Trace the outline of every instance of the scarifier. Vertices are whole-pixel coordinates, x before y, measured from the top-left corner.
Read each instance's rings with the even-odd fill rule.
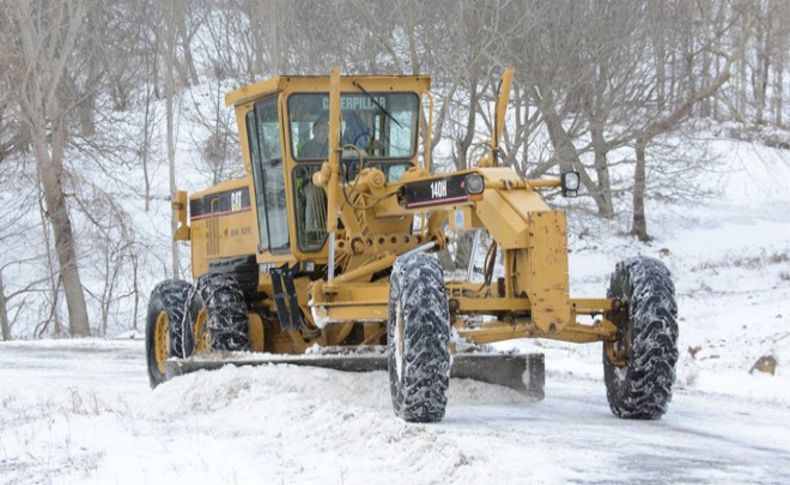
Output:
[[[407,421],[436,422],[444,417],[451,375],[506,385],[542,399],[544,379],[543,354],[499,354],[482,351],[491,342],[528,337],[581,343],[602,342],[605,380],[611,412],[623,418],[659,419],[671,397],[677,351],[677,327],[673,285],[667,268],[657,259],[638,257],[621,262],[615,269],[606,298],[570,298],[565,213],[547,206],[540,192],[559,189],[565,197],[577,195],[580,173],[570,169],[551,179],[525,180],[500,163],[500,142],[513,72],[506,68],[500,84],[491,139],[477,145],[485,152],[464,170],[438,174],[431,171],[433,101],[427,76],[341,76],[337,67],[327,76],[279,76],[228,92],[225,103],[236,110],[245,175],[190,195],[179,191],[172,207],[179,224],[173,238],[190,243],[194,284],[170,279],[157,285],[150,298],[146,331],[148,371],[152,387],[182,373],[225,365],[298,364],[356,371],[388,369],[394,412]],[[451,233],[476,231],[466,281],[447,281],[435,253],[449,245]],[[481,281],[472,281],[475,254],[487,242]],[[503,263],[503,277],[493,277],[496,261]]]

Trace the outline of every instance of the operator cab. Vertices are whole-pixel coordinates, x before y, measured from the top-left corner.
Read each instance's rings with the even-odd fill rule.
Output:
[[[236,106],[240,129],[246,133],[245,162],[251,174],[259,234],[258,254],[283,255],[314,254],[323,250],[327,236],[326,195],[323,189],[313,185],[313,175],[328,157],[329,79],[320,77],[279,77],[229,93],[226,102]],[[342,177],[347,182],[352,182],[362,167],[382,170],[388,183],[398,181],[408,168],[416,165],[421,95],[428,89],[428,78],[370,77],[343,77],[340,100],[341,115],[340,136]],[[252,90],[271,91],[253,97]]]

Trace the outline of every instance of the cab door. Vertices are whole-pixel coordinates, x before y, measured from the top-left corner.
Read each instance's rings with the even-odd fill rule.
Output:
[[[246,121],[249,141],[259,228],[259,252],[269,251],[273,254],[281,254],[290,252],[290,241],[287,209],[285,172],[280,143],[280,129],[277,108],[277,95],[272,95],[255,103],[254,109],[246,115]]]

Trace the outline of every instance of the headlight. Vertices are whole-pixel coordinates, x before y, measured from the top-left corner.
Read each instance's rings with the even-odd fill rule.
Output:
[[[479,194],[483,192],[485,186],[483,177],[479,174],[469,174],[466,178],[466,190],[468,194],[474,195]]]
[[[568,171],[561,174],[561,184],[562,192],[563,196],[568,197],[577,197],[580,184],[580,177],[578,171]]]

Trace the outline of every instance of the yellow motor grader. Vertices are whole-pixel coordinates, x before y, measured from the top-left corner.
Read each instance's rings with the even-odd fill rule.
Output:
[[[236,110],[245,175],[190,195],[180,191],[172,205],[179,224],[173,237],[190,243],[193,283],[169,279],[156,286],[149,301],[146,330],[147,366],[152,387],[184,372],[221,366],[278,363],[322,366],[345,370],[388,369],[394,412],[407,421],[434,422],[444,418],[450,376],[467,377],[505,385],[543,397],[543,354],[498,354],[479,350],[489,343],[527,337],[583,343],[602,342],[607,397],[613,414],[625,418],[658,419],[670,401],[677,351],[676,307],[670,274],[660,261],[639,256],[616,265],[606,298],[571,298],[569,292],[566,215],[543,202],[541,191],[560,190],[565,197],[577,195],[580,174],[570,169],[551,179],[525,180],[500,163],[500,142],[513,72],[506,68],[500,84],[491,139],[481,144],[485,155],[464,170],[440,174],[431,172],[433,100],[428,76],[341,76],[337,67],[327,76],[278,76],[228,92],[225,103]],[[466,280],[448,281],[436,256],[459,231],[477,231]],[[472,281],[473,266],[480,241],[491,241],[483,259],[482,280]],[[504,276],[493,278],[498,263]]]

